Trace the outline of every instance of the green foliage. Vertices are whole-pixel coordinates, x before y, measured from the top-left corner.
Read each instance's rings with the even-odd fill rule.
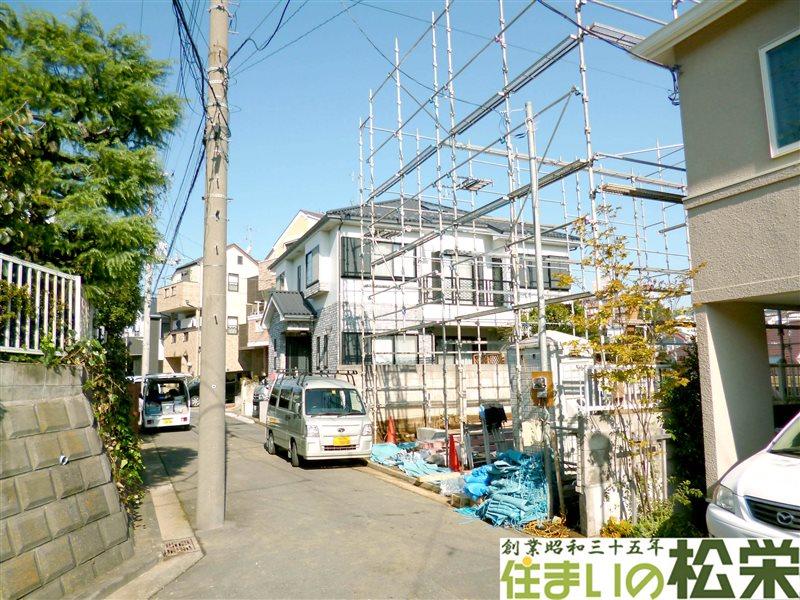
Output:
[[[628,521],[624,519],[619,520],[611,516],[605,524],[604,524],[599,533],[600,537],[613,538],[617,538],[634,537],[633,532],[634,529],[632,524]]]
[[[97,21],[84,7],[72,16],[72,23],[64,23],[44,12],[30,12],[20,19],[8,5],[0,5],[0,148],[4,160],[0,161],[0,249],[12,255],[82,275],[87,300],[97,308],[96,323],[115,333],[134,320],[140,294],[138,285],[143,265],[152,258],[158,235],[149,212],[166,182],[156,151],[179,122],[179,100],[160,89],[166,74],[166,63],[149,59],[142,39],[117,29],[105,33]]]
[[[689,481],[693,488],[705,489],[705,458],[703,442],[703,426],[697,345],[693,341],[687,348],[686,356],[675,366],[674,371],[663,379],[660,396],[664,429],[675,443],[672,448],[675,475],[677,479]]]
[[[72,346],[58,362],[62,364],[82,366],[86,371],[87,376],[84,386],[97,421],[98,431],[111,465],[113,477],[121,499],[129,515],[134,514],[143,494],[143,474],[144,470],[139,437],[135,429],[132,414],[132,399],[127,391],[124,367],[119,367],[119,348],[113,347],[108,350],[96,340],[81,340]]]
[[[0,326],[3,326],[6,322],[19,316],[23,317],[28,314],[31,305],[30,296],[26,288],[15,285],[4,280],[0,279]]]
[[[618,520],[612,517],[604,524],[600,531],[600,536],[613,538],[636,537],[642,538],[661,537],[701,537],[705,535],[704,525],[698,525],[696,518],[697,508],[702,507],[702,514],[704,515],[705,502],[703,493],[699,490],[691,487],[690,482],[686,481],[678,482],[669,499],[656,502],[651,510],[640,516],[635,524],[623,519]]]
[[[588,331],[589,339],[598,340],[598,331],[595,329],[588,330],[586,326],[576,326],[574,323],[586,324],[586,312],[585,307],[581,304],[576,303],[572,304],[550,304],[545,307],[546,321],[548,329],[576,335],[583,338]],[[532,323],[532,328],[531,333],[535,336],[538,332],[538,320],[535,311],[532,311],[527,314],[523,315],[523,320]]]
[[[688,481],[679,481],[668,500],[657,502],[652,510],[639,518],[633,528],[632,537],[703,537],[705,528],[702,524],[698,527],[696,518],[697,506],[705,508],[704,493],[692,487]]]

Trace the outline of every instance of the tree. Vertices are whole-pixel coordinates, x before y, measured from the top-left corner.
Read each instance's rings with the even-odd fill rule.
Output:
[[[158,238],[153,217],[148,214],[167,182],[157,152],[179,121],[180,99],[161,90],[167,73],[167,63],[150,59],[141,37],[126,34],[120,27],[106,33],[85,7],[72,15],[69,25],[44,12],[30,12],[19,18],[8,5],[0,5],[0,153],[0,212],[4,217],[0,232],[0,248],[7,253],[82,276],[87,299],[95,309],[95,323],[104,327],[110,339],[118,338],[124,328],[135,320],[141,298],[139,283],[143,265],[152,259]]]
[[[594,230],[589,219],[581,217],[573,225],[588,249],[582,264],[597,271],[601,284],[594,297],[584,308],[569,315],[569,321],[576,329],[597,333],[588,338],[594,355],[602,360],[594,369],[593,375],[599,387],[610,400],[608,417],[612,422],[616,461],[616,483],[636,506],[640,518],[655,512],[659,507],[656,457],[658,445],[655,436],[659,423],[662,396],[667,388],[659,387],[659,380],[668,379],[670,391],[685,385],[689,382],[682,373],[659,364],[663,355],[660,342],[673,336],[684,320],[678,301],[687,295],[694,271],[657,279],[634,268],[626,249],[626,240],[610,224]],[[601,214],[609,213],[609,222],[613,221],[614,209],[604,205],[598,209]]]

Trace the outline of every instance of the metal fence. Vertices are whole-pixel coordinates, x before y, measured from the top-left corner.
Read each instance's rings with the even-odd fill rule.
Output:
[[[582,408],[587,412],[600,412],[617,408],[626,409],[635,409],[644,407],[660,387],[661,374],[667,367],[657,366],[655,376],[631,383],[618,383],[613,391],[603,389],[597,375],[595,368],[586,369],[585,384],[585,392],[583,398],[584,404]]]
[[[0,290],[4,299],[0,308],[0,351],[29,354],[42,354],[42,344],[47,339],[58,350],[63,350],[70,341],[79,338],[82,332],[82,301],[81,280],[79,276],[69,274],[0,253]]]
[[[800,401],[800,364],[779,364],[770,366],[771,382],[773,390],[777,398],[783,401],[788,402]]]

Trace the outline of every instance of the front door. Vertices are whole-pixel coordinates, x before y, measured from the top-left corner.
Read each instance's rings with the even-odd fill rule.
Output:
[[[298,336],[286,336],[287,372],[293,372],[296,368],[300,373],[309,372],[311,369],[311,338],[308,334]]]

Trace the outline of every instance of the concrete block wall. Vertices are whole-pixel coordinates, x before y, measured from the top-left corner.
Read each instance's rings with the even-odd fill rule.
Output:
[[[79,372],[64,369],[57,373],[38,364],[0,363],[0,581],[0,598],[44,597],[57,598],[77,592],[94,578],[112,569],[134,553],[127,519],[111,477],[110,466],[97,432],[89,403],[83,394]]]

